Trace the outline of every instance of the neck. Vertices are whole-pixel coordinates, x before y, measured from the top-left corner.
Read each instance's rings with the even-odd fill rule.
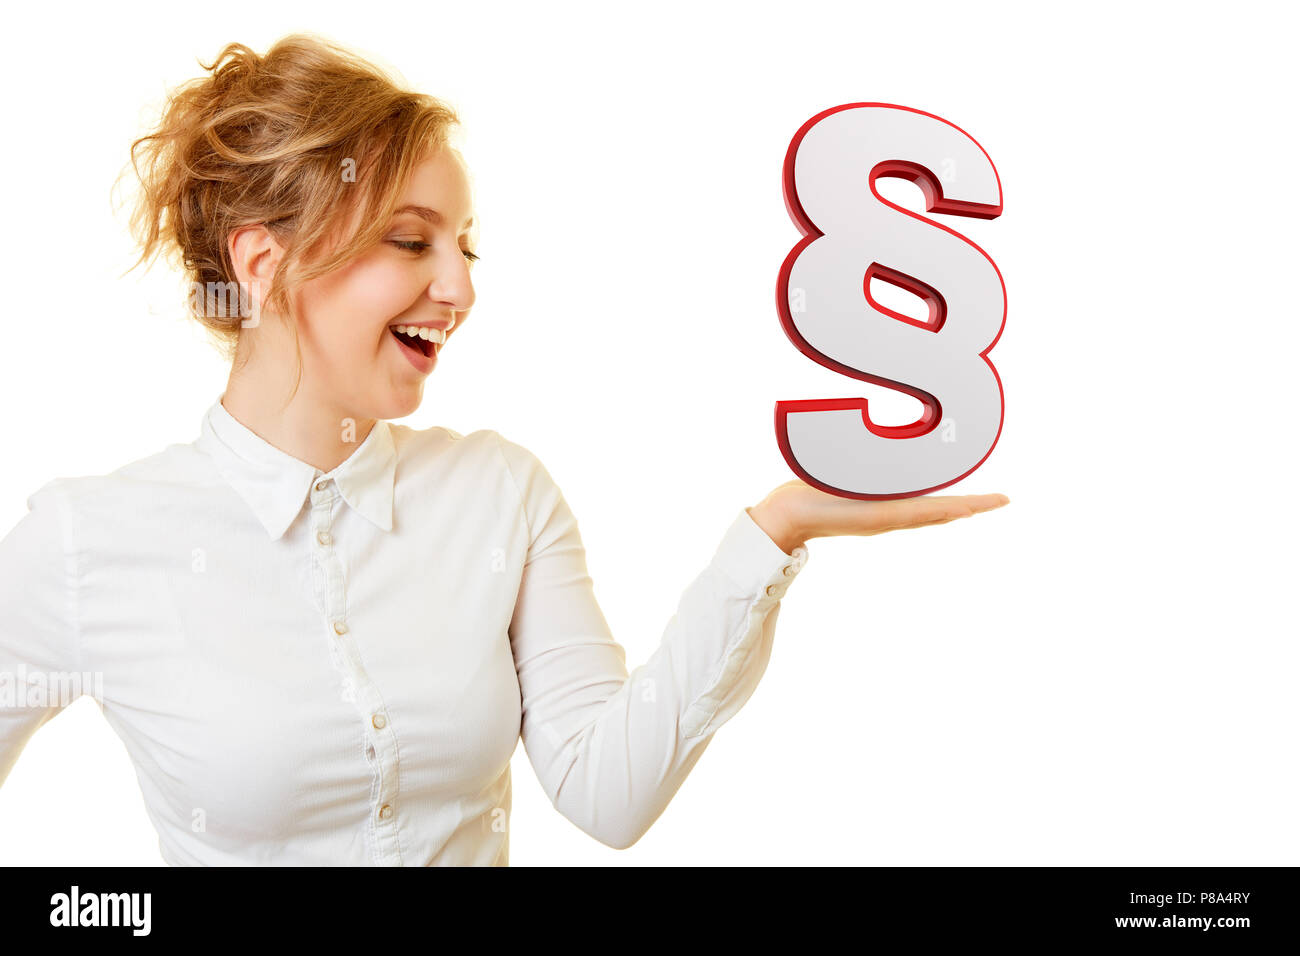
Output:
[[[327,473],[349,458],[369,434],[377,420],[352,416],[327,396],[318,395],[306,375],[286,405],[285,398],[293,387],[293,368],[284,371],[278,364],[250,362],[242,368],[237,357],[221,401],[226,410],[239,422],[276,448]]]

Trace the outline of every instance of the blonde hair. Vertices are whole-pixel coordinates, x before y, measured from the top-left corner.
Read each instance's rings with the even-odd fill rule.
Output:
[[[301,283],[334,270],[381,239],[414,167],[426,153],[446,145],[459,120],[452,107],[428,95],[405,90],[379,68],[336,44],[302,33],[281,38],[262,56],[240,43],[229,43],[210,65],[198,63],[208,73],[171,90],[157,127],[131,144],[131,164],[141,184],[131,216],[131,229],[142,251],[131,270],[162,252],[182,266],[192,289],[237,288],[227,241],[232,231],[246,225],[264,223],[286,250],[262,305],[288,317],[302,374],[302,364],[291,294]],[[204,326],[225,358],[233,360],[240,334],[242,315],[213,315],[206,297],[191,297],[190,314]],[[325,256],[326,247],[353,213],[359,228]]]

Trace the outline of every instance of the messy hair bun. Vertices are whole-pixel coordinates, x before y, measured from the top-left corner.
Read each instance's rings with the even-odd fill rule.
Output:
[[[142,250],[135,267],[161,253],[184,268],[192,290],[236,289],[227,240],[234,228],[264,222],[286,250],[262,305],[286,317],[297,341],[290,294],[299,284],[338,267],[380,239],[412,170],[426,152],[444,145],[459,120],[451,107],[432,97],[403,89],[378,68],[335,44],[304,34],[284,36],[262,56],[240,43],[229,43],[211,65],[198,64],[209,74],[186,82],[170,92],[157,127],[131,144],[131,164],[141,185],[131,216],[131,228]],[[192,295],[189,312],[207,328],[224,356],[233,359],[243,318],[238,309],[211,309],[212,295]],[[322,250],[347,218],[359,212],[357,231],[326,256]]]

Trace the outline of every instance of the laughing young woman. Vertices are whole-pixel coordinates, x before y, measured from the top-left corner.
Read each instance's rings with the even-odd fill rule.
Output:
[[[270,864],[379,865],[506,864],[512,754],[521,735],[530,762],[557,811],[609,847],[632,846],[660,815],[718,730],[748,701],[769,660],[780,601],[807,558],[806,540],[941,523],[1006,504],[1004,495],[929,497],[889,502],[844,500],[792,480],[735,516],[710,562],[684,592],[656,652],[631,675],[595,599],[575,516],[538,457],[494,431],[418,430],[386,422],[417,410],[426,380],[472,309],[475,218],[465,166],[449,140],[458,118],[443,102],[402,89],[379,70],[335,45],[307,36],[287,36],[262,57],[236,43],[170,98],[159,126],[130,153],[142,185],[134,217],[145,260],[165,251],[179,261],[198,290],[191,307],[233,360],[227,387],[201,418],[198,437],[102,476],[55,479],[28,498],[29,512],[0,544],[0,677],[11,689],[0,705],[0,782],[31,735],[72,699],[52,692],[63,675],[95,675],[93,694],[132,758],[165,861],[175,865]],[[210,291],[245,290],[249,309],[214,308]]]

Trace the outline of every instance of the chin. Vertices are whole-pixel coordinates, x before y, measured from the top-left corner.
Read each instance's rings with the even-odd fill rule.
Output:
[[[406,417],[416,412],[421,404],[422,396],[418,396],[413,400],[396,403],[394,411],[390,414],[383,417],[395,419]]]
[[[371,416],[377,419],[400,419],[414,413],[419,407],[422,401],[423,385],[415,389],[395,392],[378,402]]]

